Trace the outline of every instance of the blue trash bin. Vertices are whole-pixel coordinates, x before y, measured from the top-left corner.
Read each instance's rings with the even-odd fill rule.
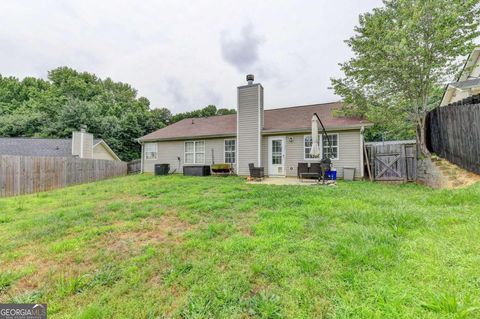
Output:
[[[332,169],[332,170],[326,172],[326,175],[328,179],[332,180],[336,180],[337,176],[337,174],[336,169]]]

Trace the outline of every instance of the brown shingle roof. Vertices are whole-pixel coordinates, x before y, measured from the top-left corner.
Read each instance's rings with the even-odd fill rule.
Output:
[[[333,115],[333,111],[341,107],[341,102],[328,103],[300,106],[282,108],[265,110],[264,117],[264,132],[269,132],[308,131],[311,127],[311,118],[315,112],[319,115],[323,123],[327,129],[331,129],[370,125],[369,122],[361,118],[341,117]],[[204,118],[185,119],[144,136],[138,140],[142,141],[177,139],[197,137],[232,136],[236,135],[236,114],[229,115],[215,116]]]

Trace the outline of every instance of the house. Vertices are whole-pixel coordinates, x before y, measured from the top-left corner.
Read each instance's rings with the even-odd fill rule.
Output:
[[[471,96],[480,94],[480,47],[477,47],[469,56],[457,81],[452,83],[448,84],[444,93],[440,106],[445,106],[462,100]]]
[[[319,160],[310,157],[311,139],[311,120],[314,113],[318,114],[325,126],[332,143],[331,154],[325,142],[320,137],[322,154],[330,155],[339,177],[343,177],[343,167],[355,168],[356,176],[363,177],[363,130],[372,124],[361,118],[351,118],[335,116],[334,112],[342,106],[340,102],[328,103],[272,109],[264,109],[264,87],[250,78],[247,85],[237,87],[237,114],[185,119],[137,139],[142,144],[142,172],[154,172],[154,164],[169,163],[171,168],[181,173],[183,165],[210,165],[214,163],[232,163],[237,175],[249,175],[248,163],[253,163],[257,166],[263,166],[268,176],[297,176],[297,167],[299,162],[314,162]]]
[[[71,139],[37,138],[0,138],[0,155],[38,156],[75,157],[93,159],[111,160],[120,161],[120,159],[110,147],[101,139],[94,139],[92,134],[86,132],[82,130],[79,132],[73,132]]]

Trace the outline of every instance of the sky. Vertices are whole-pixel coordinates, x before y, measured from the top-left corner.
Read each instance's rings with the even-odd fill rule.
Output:
[[[167,107],[174,113],[189,111],[211,104],[224,108],[236,108],[236,87],[246,84],[245,75],[251,73],[255,75],[255,82],[261,82],[265,90],[265,109],[335,101],[339,99],[330,88],[330,78],[342,76],[339,65],[353,55],[344,40],[352,36],[360,14],[381,6],[381,0],[256,1],[206,1],[160,0],[156,1],[82,0],[77,1],[41,0],[2,0],[0,8],[0,75],[22,78],[28,76],[46,78],[49,70],[63,66],[94,73],[102,78],[110,77],[114,80],[128,83],[138,90],[138,94],[149,99],[152,108]]]

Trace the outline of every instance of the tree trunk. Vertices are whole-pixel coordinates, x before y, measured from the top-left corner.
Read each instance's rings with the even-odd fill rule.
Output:
[[[426,142],[426,136],[425,132],[426,122],[426,115],[423,115],[417,122],[416,136],[417,144],[422,155],[428,158],[430,158],[431,154],[427,147]]]

